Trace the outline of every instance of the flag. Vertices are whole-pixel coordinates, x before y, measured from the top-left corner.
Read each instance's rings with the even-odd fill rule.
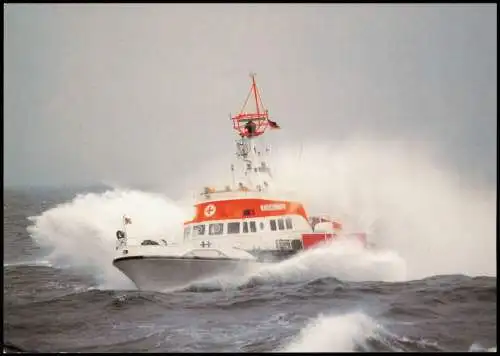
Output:
[[[131,218],[124,216],[123,217],[124,222],[125,226],[127,224],[132,224],[132,222]]]
[[[275,122],[268,119],[269,126],[274,129],[280,129],[280,126]]]

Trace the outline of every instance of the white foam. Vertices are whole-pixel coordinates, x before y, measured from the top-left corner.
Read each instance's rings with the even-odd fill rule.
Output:
[[[471,352],[497,352],[497,347],[495,346],[490,348],[486,348],[480,344],[476,343],[473,343],[470,347],[468,351]]]
[[[283,262],[266,265],[252,272],[249,277],[267,278],[272,281],[282,280],[289,281],[305,281],[317,278],[332,277],[342,280],[353,281],[397,281],[404,280],[406,276],[405,262],[396,253],[389,251],[366,250],[358,241],[336,240],[322,245],[316,248],[305,251]]]
[[[328,316],[321,314],[310,322],[306,327],[302,329],[297,337],[280,351],[291,352],[350,352],[355,351],[355,346],[363,343],[366,339],[375,335],[375,331],[379,328],[378,324],[371,318],[362,312],[354,312],[343,315],[332,315]]]
[[[406,280],[406,266],[405,261],[392,251],[374,250],[366,250],[359,241],[343,239],[339,239],[302,252],[282,262],[261,264],[248,269],[244,275],[234,275],[230,274],[215,276],[180,287],[175,289],[184,289],[189,287],[226,290],[240,287],[252,282],[263,284],[307,282],[321,278],[334,278],[344,281],[386,281],[390,282]]]
[[[8,262],[4,262],[4,267],[8,267],[27,266],[43,266],[52,267],[52,263],[49,262],[51,261],[45,260],[34,260],[32,261],[24,261]]]
[[[112,264],[116,241],[115,232],[122,227],[122,217],[125,213],[132,218],[132,224],[127,226],[128,231],[131,236],[177,236],[182,228],[182,222],[185,217],[185,212],[179,207],[161,195],[129,190],[112,190],[99,194],[92,193],[79,195],[71,201],[49,209],[39,216],[30,219],[34,222],[28,229],[32,236],[40,245],[50,247],[51,252],[47,259],[58,266],[70,266],[74,268],[80,268],[93,273],[106,285],[117,287],[122,286],[130,286],[130,281],[119,272]]]

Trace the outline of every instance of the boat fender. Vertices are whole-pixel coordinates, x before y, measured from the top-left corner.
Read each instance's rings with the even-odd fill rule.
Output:
[[[119,240],[125,238],[125,233],[123,231],[119,230],[117,230],[116,235],[117,239]]]

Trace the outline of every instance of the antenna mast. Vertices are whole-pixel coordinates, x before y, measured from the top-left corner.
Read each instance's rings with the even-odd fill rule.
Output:
[[[242,178],[248,188],[259,191],[266,188],[270,182],[270,168],[265,160],[265,156],[258,148],[254,139],[264,134],[268,127],[274,128],[269,120],[268,111],[264,108],[256,82],[256,73],[250,73],[251,81],[251,86],[243,106],[239,114],[231,117],[233,124],[233,129],[239,134],[240,139],[236,141],[237,151],[237,156],[243,163],[242,172],[244,176]],[[255,109],[248,112],[246,108],[251,95],[253,95],[255,104]]]

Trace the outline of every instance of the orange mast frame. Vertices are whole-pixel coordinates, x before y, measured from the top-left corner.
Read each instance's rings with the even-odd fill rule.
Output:
[[[250,121],[255,124],[255,131],[253,137],[259,136],[263,134],[269,125],[268,117],[268,110],[264,109],[259,91],[255,79],[255,74],[251,73],[252,82],[251,87],[240,113],[232,117],[234,130],[243,137],[247,137],[249,136],[245,126]],[[255,102],[255,112],[245,112],[245,108],[247,105],[249,98],[253,94]]]

